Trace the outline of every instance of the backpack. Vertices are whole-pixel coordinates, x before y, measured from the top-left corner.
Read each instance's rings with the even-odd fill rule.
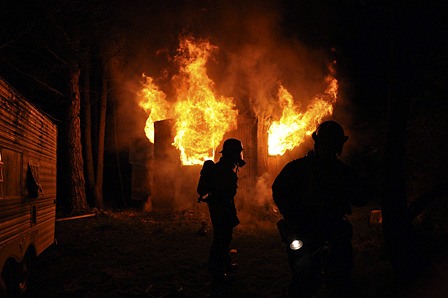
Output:
[[[198,202],[200,203],[202,201],[206,202],[206,200],[209,195],[212,191],[213,190],[214,182],[215,163],[211,160],[206,160],[204,163],[200,173],[200,176],[197,188],[197,192],[199,195]]]

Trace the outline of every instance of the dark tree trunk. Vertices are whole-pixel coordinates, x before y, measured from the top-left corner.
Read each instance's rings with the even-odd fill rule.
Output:
[[[384,172],[382,205],[383,219],[383,227],[387,251],[392,265],[398,277],[402,279],[407,279],[419,272],[422,259],[418,247],[407,204],[407,195],[405,185],[405,178],[404,161],[407,111],[408,104],[401,94],[401,97],[391,99],[388,124],[388,134],[385,147],[384,160]]]
[[[97,164],[95,184],[95,193],[94,198],[96,207],[100,210],[104,209],[103,190],[103,178],[104,156],[104,143],[105,137],[106,115],[107,109],[108,87],[108,75],[107,62],[105,61],[103,62],[102,85],[100,111],[99,119],[98,138]]]
[[[84,88],[83,99],[83,112],[84,119],[83,132],[85,165],[86,173],[86,190],[88,198],[94,198],[94,192],[95,180],[94,165],[92,143],[92,135],[91,102],[90,95],[91,91],[90,84],[90,55],[89,51],[87,51],[84,58],[84,69],[83,84]]]
[[[388,113],[387,135],[385,140],[384,155],[383,192],[382,198],[383,228],[387,252],[392,266],[398,278],[402,280],[408,280],[420,273],[424,260],[417,243],[415,232],[411,220],[407,200],[405,169],[406,135],[409,112],[411,100],[416,90],[409,87],[416,83],[411,64],[411,54],[408,50],[411,38],[409,30],[406,25],[407,20],[403,12],[396,9],[391,13],[391,78]]]
[[[70,182],[68,186],[71,199],[71,212],[74,214],[80,214],[88,212],[89,208],[86,200],[82,150],[81,139],[80,116],[80,95],[79,84],[80,70],[77,64],[70,68],[70,86],[69,111],[67,120],[68,152],[69,167],[68,168]]]

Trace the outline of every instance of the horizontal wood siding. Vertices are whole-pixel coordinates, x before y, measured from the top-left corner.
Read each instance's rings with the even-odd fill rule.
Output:
[[[49,118],[29,103],[13,88],[0,77],[0,148],[12,150],[20,153],[22,162],[21,173],[21,188],[19,197],[0,198],[0,253],[3,258],[6,250],[13,250],[17,243],[21,242],[27,246],[33,244],[38,255],[54,242],[54,236],[56,205],[56,197],[57,127],[51,122]],[[38,166],[39,180],[42,190],[37,198],[27,198],[26,180],[29,162]],[[21,256],[25,251],[15,252]]]

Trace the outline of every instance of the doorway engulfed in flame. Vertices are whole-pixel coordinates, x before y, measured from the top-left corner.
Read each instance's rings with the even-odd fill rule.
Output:
[[[201,164],[208,159],[214,160],[216,148],[221,144],[225,134],[230,131],[236,129],[238,112],[235,106],[234,98],[217,95],[215,84],[207,75],[206,63],[217,47],[205,40],[195,40],[192,36],[181,37],[178,52],[174,59],[179,69],[179,73],[171,78],[175,91],[175,100],[169,102],[165,93],[156,85],[151,77],[143,75],[145,81],[142,89],[139,93],[140,99],[139,104],[148,114],[145,131],[149,141],[154,142],[154,121],[169,119],[174,119],[174,139],[172,144],[180,151],[180,160],[183,165],[190,165]],[[325,80],[327,87],[323,93],[315,96],[305,109],[295,102],[290,92],[281,84],[278,89],[278,102],[274,97],[268,101],[270,105],[279,105],[282,110],[281,119],[273,120],[268,129],[268,155],[283,155],[287,150],[291,150],[299,146],[314,131],[321,120],[333,113],[333,105],[337,99],[338,85],[337,80],[333,77],[334,73],[333,65],[330,66],[330,74]]]
[[[315,96],[304,112],[300,112],[300,106],[295,106],[292,95],[282,86],[280,86],[278,94],[280,105],[283,109],[281,118],[277,121],[273,121],[268,130],[268,155],[283,155],[287,150],[291,150],[303,143],[306,136],[310,136],[316,129],[318,124],[322,121],[323,118],[333,113],[333,108],[332,104],[336,101],[338,84],[336,79],[328,76],[327,80],[329,84],[323,95]]]
[[[215,150],[223,138],[226,132],[236,128],[236,120],[238,113],[235,108],[234,99],[230,97],[218,96],[215,90],[214,83],[206,74],[206,64],[210,55],[217,48],[206,41],[196,41],[190,37],[186,37],[180,40],[180,47],[174,61],[179,65],[179,74],[172,79],[176,86],[176,93],[177,97],[172,107],[165,101],[166,95],[158,89],[156,85],[147,83],[139,94],[142,98],[140,104],[149,114],[145,131],[147,135],[154,136],[153,126],[154,120],[162,120],[171,117],[175,120],[174,128],[176,132],[173,144],[180,152],[180,158],[183,165],[201,164],[208,159],[214,159]],[[151,78],[144,76],[148,82],[152,82]],[[151,142],[155,140],[148,137]],[[144,107],[155,107],[148,109]]]

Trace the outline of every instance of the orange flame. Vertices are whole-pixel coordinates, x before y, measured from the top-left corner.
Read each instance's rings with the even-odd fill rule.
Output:
[[[179,149],[181,153],[181,160],[184,165],[202,164],[207,159],[214,159],[214,154],[215,150],[222,140],[225,133],[230,130],[236,128],[236,120],[238,112],[234,108],[233,98],[215,95],[214,84],[212,80],[207,76],[206,69],[206,64],[212,52],[217,48],[206,41],[195,43],[193,39],[189,38],[181,40],[180,48],[181,50],[176,58],[180,66],[180,71],[179,78],[181,81],[180,87],[177,91],[178,95],[177,102],[175,106],[176,121],[175,126],[177,133],[174,140],[175,147]]]
[[[139,93],[139,97],[143,99],[139,102],[139,106],[146,111],[149,115],[146,122],[145,129],[145,133],[150,142],[154,144],[154,122],[162,120],[167,119],[169,114],[170,109],[170,105],[166,98],[166,94],[157,87],[154,83],[152,78],[142,73],[143,80],[144,78],[143,89]]]
[[[158,88],[153,79],[143,74],[144,82],[144,87],[139,94],[143,99],[138,103],[149,115],[146,122],[145,133],[150,141],[154,143],[154,122],[170,118],[174,119],[175,136],[172,144],[180,151],[180,158],[183,165],[201,164],[208,159],[215,160],[215,150],[222,140],[226,132],[236,128],[237,111],[232,97],[217,96],[214,83],[207,75],[206,64],[217,47],[204,40],[197,40],[188,36],[180,37],[180,43],[177,55],[173,58],[179,69],[178,74],[172,77],[173,86],[176,92],[176,97],[172,104],[168,102],[166,94]],[[321,94],[315,96],[307,107],[305,111],[301,111],[301,106],[294,103],[294,99],[287,89],[280,84],[278,94],[280,106],[283,110],[280,120],[272,122],[268,130],[268,155],[282,155],[287,151],[299,146],[305,141],[306,137],[311,135],[323,118],[333,113],[333,103],[337,100],[338,82],[333,76],[335,62],[329,66],[330,75],[326,77],[327,89]]]
[[[323,94],[315,97],[306,109],[304,113],[300,113],[300,106],[295,107],[292,95],[281,85],[278,93],[280,104],[283,109],[282,115],[280,121],[273,121],[268,130],[268,155],[283,155],[287,150],[291,150],[299,146],[304,142],[306,137],[311,135],[321,121],[323,117],[333,114],[333,108],[332,103],[336,102],[338,85],[336,78],[329,76],[326,79],[328,86]]]
[[[175,133],[173,145],[180,150],[180,158],[183,165],[201,164],[208,159],[214,160],[215,150],[222,140],[226,132],[236,128],[236,121],[238,113],[235,107],[233,98],[216,95],[214,83],[208,76],[206,72],[206,64],[211,54],[218,48],[205,41],[197,41],[190,37],[185,37],[180,39],[180,46],[175,61],[179,67],[179,74],[172,78],[175,85],[177,97],[171,112],[166,101],[166,95],[153,84],[151,78],[147,79],[145,87],[142,93],[146,100],[140,102],[140,106],[150,113],[147,121],[145,130],[149,140],[154,143],[153,131],[154,121],[166,119],[170,111],[175,121],[174,127]],[[148,104],[143,106],[142,102]],[[164,119],[159,119],[159,115]]]

